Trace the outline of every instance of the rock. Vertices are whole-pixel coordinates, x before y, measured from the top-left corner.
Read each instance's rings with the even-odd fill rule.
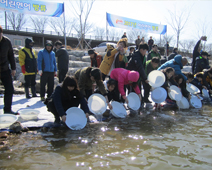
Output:
[[[90,56],[83,56],[82,59],[83,62],[91,62]]]
[[[69,69],[67,73],[68,76],[74,76],[74,74],[77,70],[81,68],[82,67],[78,67],[74,68],[69,68]]]
[[[77,57],[73,55],[69,55],[69,60],[74,60],[75,61]]]
[[[70,55],[73,55],[77,57],[81,57],[85,55],[83,54],[86,52],[82,51],[68,51],[69,56]]]
[[[91,65],[90,62],[74,61],[69,61],[69,67],[73,68],[74,67],[89,67]]]
[[[18,80],[19,74],[22,73],[20,64],[18,63],[16,63],[16,73],[14,79],[17,80]]]
[[[0,138],[7,138],[8,136],[8,134],[4,132],[1,132],[0,134]]]
[[[16,133],[20,133],[24,128],[21,124],[21,123],[17,121],[18,122],[13,123],[10,127],[10,129],[14,131]]]
[[[21,72],[17,78],[17,80],[23,84],[25,83],[23,72],[22,74]]]

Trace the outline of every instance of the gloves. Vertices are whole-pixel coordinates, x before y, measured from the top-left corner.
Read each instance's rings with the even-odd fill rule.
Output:
[[[26,65],[22,65],[21,68],[22,68],[22,72],[24,75],[26,71],[25,66]]]
[[[42,75],[42,70],[39,70],[38,73],[41,77]]]

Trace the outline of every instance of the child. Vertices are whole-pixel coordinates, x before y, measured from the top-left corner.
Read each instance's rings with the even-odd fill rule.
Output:
[[[136,71],[132,71],[121,68],[117,68],[113,70],[112,70],[111,74],[111,78],[117,81],[118,81],[118,90],[122,97],[125,101],[127,104],[128,102],[128,98],[127,100],[126,94],[124,89],[124,85],[131,85],[134,89],[134,90],[138,95],[141,101],[141,93],[139,88],[137,82],[139,78],[139,73]]]
[[[48,111],[49,111],[54,115],[55,119],[54,123],[56,124],[60,123],[60,117],[61,117],[63,122],[67,121],[66,120],[66,110],[67,110],[72,107],[78,107],[79,105],[80,104],[83,111],[85,112],[87,118],[89,115],[89,109],[86,101],[82,94],[80,92],[77,85],[75,78],[71,77],[66,77],[63,82],[61,86],[57,86],[55,89],[55,90],[48,101],[46,100],[45,104],[47,105]]]
[[[200,95],[202,93],[202,89],[205,88],[206,88],[206,87],[202,85],[203,76],[203,72],[200,72],[194,75],[194,79],[192,80],[191,84],[195,85],[200,91]]]

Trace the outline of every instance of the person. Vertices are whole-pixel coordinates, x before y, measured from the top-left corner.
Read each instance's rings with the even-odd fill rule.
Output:
[[[147,85],[148,87],[148,82],[147,77],[145,71],[146,63],[146,59],[145,55],[148,50],[148,46],[145,42],[144,44],[140,44],[139,46],[139,50],[135,52],[131,59],[128,63],[128,65],[126,69],[131,70],[133,70],[139,72],[139,76],[141,80],[140,80],[138,83],[139,84],[139,88],[141,88],[141,82],[139,82],[141,81],[143,81],[142,82],[144,89],[144,102],[149,103],[148,97],[149,97],[147,92],[146,89]]]
[[[64,122],[66,121],[66,112],[69,108],[74,107],[78,107],[80,104],[81,109],[85,112],[87,119],[89,115],[89,109],[86,101],[82,94],[80,92],[78,88],[76,79],[73,77],[66,76],[64,80],[62,84],[62,85],[57,86],[51,96],[46,102],[45,104],[47,105],[48,111],[52,113],[54,115],[55,119],[54,123],[59,124],[62,118],[63,123]]]
[[[79,89],[80,91],[87,100],[90,96],[91,96],[93,92],[92,87],[95,82],[96,84],[99,89],[100,93],[104,96],[108,93],[107,92],[103,83],[101,73],[99,69],[98,68],[86,67],[85,68],[77,70],[74,75],[74,76],[78,82]],[[107,97],[106,97],[107,101],[108,103],[108,101]]]
[[[203,77],[202,82],[203,86],[205,86],[209,91],[210,96],[212,93],[212,67],[211,67],[208,69],[203,70]]]
[[[151,51],[152,47],[154,43],[154,40],[153,40],[151,35],[149,41],[148,39],[148,44],[149,48],[148,52]]]
[[[54,45],[55,45],[56,48],[55,53],[55,57],[57,57],[57,68],[59,71],[58,77],[59,79],[59,83],[63,83],[62,82],[66,76],[67,72],[68,72],[69,60],[69,56],[67,50],[62,46],[62,42],[58,40],[57,40]]]
[[[147,76],[148,76],[151,71],[156,70],[158,69],[160,61],[158,57],[153,57],[152,59],[146,62],[145,72]]]
[[[116,69],[112,70],[111,75],[110,77],[118,82],[118,87],[119,93],[120,93],[122,98],[124,99],[127,104],[128,102],[128,98],[127,100],[126,94],[124,89],[124,85],[131,85],[134,89],[136,93],[136,95],[137,93],[141,101],[141,93],[139,88],[137,82],[139,78],[139,73],[136,71],[132,71],[121,68],[114,68]]]
[[[129,54],[129,55],[127,56],[128,62],[134,53],[135,51],[135,48],[134,47],[130,47],[129,51],[130,49]]]
[[[187,78],[182,72],[181,70],[188,62],[186,58],[181,56],[182,55],[176,55],[173,60],[168,61],[159,67],[158,70],[161,70],[166,68],[167,67],[172,67],[175,71],[175,73],[176,75],[181,74],[184,78],[185,82],[186,80],[188,84]]]
[[[143,36],[140,43],[143,43],[141,44],[145,43],[144,37]]]
[[[204,68],[205,69],[209,69],[210,68],[208,60],[209,55],[210,56],[206,51],[202,51],[201,54],[201,56],[197,57],[196,60],[194,70],[194,74],[199,73],[197,72],[202,72]]]
[[[162,58],[160,60],[160,65],[161,65],[168,61],[166,57],[167,56],[162,56]],[[149,59],[149,61],[150,61],[150,60]]]
[[[27,99],[31,98],[31,96],[29,94],[29,88],[31,85],[31,89],[32,97],[37,97],[36,92],[36,86],[35,88],[36,83],[37,65],[37,56],[33,48],[34,42],[31,38],[26,38],[25,41],[25,47],[19,50],[19,63],[22,69],[22,73],[23,73],[25,80],[25,85],[24,83],[25,89],[25,94]]]
[[[207,37],[206,36],[202,36],[198,42],[196,44],[193,51],[193,55],[192,66],[192,72],[194,75],[194,72],[196,60],[197,57],[201,56],[200,52],[201,52],[202,47],[201,43],[201,39],[202,41],[206,41]]]
[[[16,65],[13,50],[11,42],[6,36],[3,36],[3,29],[1,25],[0,26],[0,78],[4,87],[5,91],[4,92],[4,106],[3,111],[4,109],[4,114],[18,114],[11,110],[12,104],[12,99],[14,91],[12,77],[14,77],[16,73]],[[9,66],[10,63],[10,68]]]
[[[92,49],[90,49],[89,51],[88,49],[88,54],[90,57],[91,63],[91,67],[95,67],[99,68],[100,65],[102,61],[102,56],[97,53]]]
[[[147,60],[147,61],[152,59],[154,57],[159,57],[157,58],[161,59],[161,56],[158,50],[158,47],[155,43],[152,47],[152,50],[148,53]]]
[[[203,83],[203,74],[205,73],[201,72],[198,72],[200,73],[196,73],[194,76],[194,78],[191,82],[191,84],[195,85],[200,91],[200,95],[202,92],[202,90],[203,88],[208,89],[203,85],[202,81]]]
[[[46,84],[48,84],[47,89],[47,98],[49,98],[53,92],[54,86],[54,76],[56,76],[57,70],[56,62],[55,53],[52,51],[53,47],[52,41],[48,40],[47,39],[44,49],[39,51],[38,56],[37,62],[38,68],[38,72],[40,76],[40,93],[41,101],[44,101],[45,99],[45,88]]]
[[[125,31],[123,35],[121,38],[127,38],[126,33]]]
[[[170,60],[174,58],[178,53],[178,48],[174,48],[173,50],[173,54],[172,52],[168,57],[168,60]]]
[[[183,74],[187,77],[188,81],[188,83],[191,83],[193,80],[194,79],[194,75],[190,72],[183,72]]]
[[[102,74],[102,78],[104,82],[105,78],[105,77],[110,75],[111,71],[115,68],[119,68],[120,66],[120,61],[122,61],[124,57],[125,52],[127,47],[127,38],[124,38],[120,40],[119,41],[117,44],[117,48],[113,48],[111,45],[107,45],[107,52],[104,57],[103,61],[101,63],[99,68]]]
[[[141,41],[139,34],[136,40],[135,39],[136,50],[138,50],[139,45]]]
[[[183,96],[189,99],[188,100],[192,99],[191,98],[191,95],[190,94],[187,90],[186,87],[186,83],[182,75],[180,73],[178,76],[177,74],[174,78],[175,82],[177,83],[179,88],[180,88]]]
[[[169,42],[167,41],[166,45],[165,43],[166,56],[170,55],[169,54]]]

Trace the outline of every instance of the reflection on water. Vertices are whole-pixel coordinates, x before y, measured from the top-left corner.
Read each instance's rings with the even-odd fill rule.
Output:
[[[65,128],[49,129],[45,132],[41,130],[24,133],[17,135],[11,135],[7,145],[0,150],[0,169],[78,169],[152,169],[174,169],[211,169],[212,163],[212,115],[211,106],[205,104],[202,109],[192,109],[185,111],[172,111],[150,112],[144,111],[139,115],[132,117],[128,117],[125,119],[113,119],[108,122],[87,125],[83,130],[77,131],[72,131]]]

